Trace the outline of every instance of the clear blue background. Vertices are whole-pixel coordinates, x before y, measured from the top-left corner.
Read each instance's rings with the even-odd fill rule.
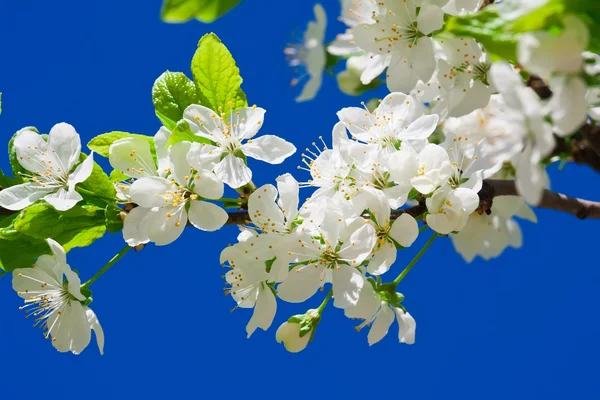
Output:
[[[273,340],[278,324],[309,307],[281,303],[274,324],[269,332],[258,331],[247,341],[244,328],[252,312],[245,310],[229,311],[235,303],[223,294],[223,270],[218,263],[219,251],[236,237],[236,227],[227,227],[214,235],[188,229],[181,240],[166,248],[149,246],[139,253],[131,253],[94,285],[94,306],[106,333],[105,355],[101,357],[93,344],[80,356],[58,353],[23,316],[9,276],[0,279],[0,399],[34,396],[48,399],[215,398],[302,398],[355,399],[368,397],[412,399],[600,398],[599,364],[600,354],[598,221],[578,221],[573,216],[540,210],[538,225],[523,221],[524,249],[507,251],[497,260],[467,264],[454,252],[448,239],[439,240],[403,282],[400,289],[406,296],[405,304],[418,323],[416,345],[398,345],[395,325],[383,342],[369,348],[365,331],[357,333],[339,309],[327,308],[314,342],[301,354],[289,354]],[[311,16],[313,1],[247,0],[212,26],[195,22],[170,26],[159,21],[160,0],[50,1],[3,1],[0,7],[0,81],[4,110],[0,118],[0,137],[5,144],[17,129],[31,124],[46,132],[61,120],[74,124],[85,143],[94,136],[114,129],[153,135],[159,127],[151,101],[151,85],[164,70],[189,72],[189,64],[199,38],[210,30],[216,32],[233,53],[241,70],[248,100],[269,110],[261,133],[274,133],[304,148],[319,136],[329,137],[338,109],[368,100],[339,94],[333,78],[327,76],[315,102],[294,104],[298,89],[288,87],[293,73],[286,65],[282,51],[294,31],[297,39]],[[75,249],[69,254],[70,262],[86,280],[123,246],[120,235],[108,235],[89,249]],[[551,170],[554,189],[599,200],[598,177],[585,167],[569,166],[562,172]],[[251,161],[257,184],[271,183],[278,174],[295,170],[301,156],[297,154],[280,167]],[[344,28],[335,18],[339,13],[338,1],[328,0],[326,8],[330,17],[328,40]],[[416,247],[400,255],[398,269],[414,255]],[[3,155],[0,166],[8,167]],[[320,304],[320,296],[309,306]]]

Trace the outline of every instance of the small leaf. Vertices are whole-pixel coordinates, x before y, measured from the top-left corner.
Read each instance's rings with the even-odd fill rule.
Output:
[[[165,22],[174,23],[181,23],[186,22],[195,17],[202,22],[209,23],[214,21],[229,11],[242,0],[165,0],[161,12],[161,17]]]
[[[204,105],[216,111],[220,108],[227,113],[230,109],[234,110],[242,107],[246,107],[248,103],[245,94],[241,88],[242,79],[231,53],[214,33],[210,33],[203,36],[200,40],[195,54],[192,60],[192,72],[196,86],[200,91],[205,99]],[[227,105],[231,101],[231,106]]]
[[[17,184],[16,179],[14,179],[5,175],[1,169],[0,170],[0,189],[10,187],[16,184]]]
[[[504,59],[510,61],[516,61],[516,49],[517,41],[515,32],[505,30],[506,22],[492,9],[485,9],[478,13],[460,17],[456,16],[452,16],[447,18],[444,28],[445,32],[448,32],[460,37],[465,36],[473,38],[482,44],[492,59]]]
[[[110,145],[117,140],[128,137],[137,137],[148,141],[153,157],[155,156],[154,138],[150,136],[139,134],[134,134],[125,132],[117,131],[106,133],[99,135],[95,137],[87,144],[88,148],[95,152],[103,157],[108,158]]]
[[[105,209],[105,225],[109,233],[117,233],[123,229],[123,221],[120,216],[122,209],[114,205],[108,205]]]
[[[200,136],[195,135],[191,130],[187,121],[181,119],[173,130],[167,142],[167,148],[176,143],[184,141],[204,143],[208,144],[215,145],[211,140]]]
[[[200,100],[194,83],[181,72],[173,72],[167,71],[160,76],[155,82],[152,89],[152,98],[156,114],[163,124],[168,130],[173,130],[179,120],[183,119],[183,112],[190,104],[200,104]]]

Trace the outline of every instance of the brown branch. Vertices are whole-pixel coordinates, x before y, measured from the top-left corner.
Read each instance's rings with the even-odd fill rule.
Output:
[[[540,204],[536,206],[539,208],[551,209],[568,213],[573,215],[580,219],[584,219],[588,218],[595,219],[600,219],[600,203],[572,197],[545,189]],[[507,196],[505,195],[519,196],[516,187],[515,182],[511,180],[486,180],[485,183],[491,187],[493,192],[492,198],[498,196]]]

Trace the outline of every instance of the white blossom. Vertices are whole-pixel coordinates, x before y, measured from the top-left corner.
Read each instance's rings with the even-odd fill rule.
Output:
[[[216,145],[201,143],[194,143],[191,148],[189,158],[191,163],[197,170],[210,169],[224,182],[233,188],[238,188],[250,182],[253,172],[246,166],[243,155],[272,164],[280,164],[288,157],[295,153],[296,149],[292,144],[274,135],[264,135],[256,139],[253,139],[262,126],[266,110],[256,107],[242,108],[231,112],[227,117],[221,116],[206,107],[198,105],[191,105],[184,111],[184,117],[188,122],[193,132],[197,135],[213,141]],[[242,144],[245,139],[246,143]]]
[[[84,198],[76,191],[76,184],[83,182],[91,175],[94,164],[93,157],[93,152],[73,170],[80,160],[81,143],[79,135],[71,125],[64,123],[59,123],[52,128],[48,136],[48,142],[36,132],[26,129],[19,132],[14,139],[14,146],[19,164],[30,173],[19,174],[26,183],[13,186],[0,191],[0,206],[10,210],[22,210],[36,201],[42,199],[59,211],[65,211],[70,209]]]
[[[320,88],[326,61],[326,55],[323,43],[327,24],[327,17],[324,8],[318,3],[314,5],[314,10],[316,21],[309,22],[307,29],[304,33],[304,38],[302,43],[298,44],[291,44],[283,51],[288,57],[290,66],[295,67],[300,66],[305,70],[305,74],[299,78],[292,79],[292,86],[296,86],[308,76],[308,81],[304,84],[302,92],[296,99],[297,102],[307,101],[313,99]]]
[[[27,317],[34,317],[34,326],[45,330],[45,338],[51,338],[52,344],[58,351],[79,354],[87,347],[91,340],[91,330],[95,333],[98,346],[101,354],[103,354],[104,342],[104,334],[101,326],[95,314],[86,304],[87,299],[81,292],[80,286],[81,282],[78,276],[66,262],[66,253],[60,244],[51,239],[46,239],[53,255],[41,255],[32,268],[17,269],[13,270],[13,287],[19,296],[25,300],[25,306],[20,308],[27,311]]]

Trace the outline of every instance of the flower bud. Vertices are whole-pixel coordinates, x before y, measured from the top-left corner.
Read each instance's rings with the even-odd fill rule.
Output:
[[[294,353],[304,350],[313,337],[315,329],[320,320],[320,313],[315,309],[310,309],[305,314],[292,316],[288,321],[283,323],[278,329],[276,333],[276,341],[279,343],[283,343],[287,351]]]

